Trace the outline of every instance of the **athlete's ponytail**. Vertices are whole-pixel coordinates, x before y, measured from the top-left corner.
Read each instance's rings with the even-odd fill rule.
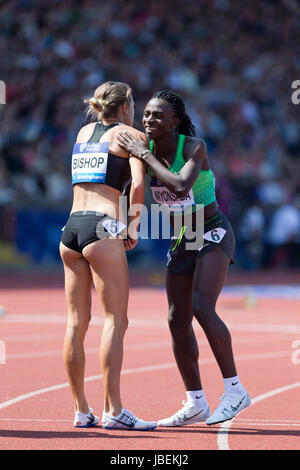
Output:
[[[181,120],[176,130],[177,134],[182,134],[188,136],[195,136],[195,128],[190,118],[187,114],[185,110],[185,105],[183,100],[180,95],[170,90],[165,90],[159,91],[154,94],[152,98],[162,99],[168,102],[172,105],[175,116]]]

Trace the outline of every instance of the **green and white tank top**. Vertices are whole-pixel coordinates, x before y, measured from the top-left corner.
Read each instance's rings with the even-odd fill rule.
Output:
[[[212,170],[200,170],[199,174],[191,189],[187,195],[183,197],[178,197],[162,184],[156,176],[152,172],[150,168],[148,168],[148,175],[150,178],[150,185],[153,197],[156,202],[161,205],[167,206],[170,211],[183,211],[187,209],[196,210],[196,204],[202,204],[206,206],[216,201],[215,191],[214,176]],[[183,155],[183,150],[186,136],[179,133],[175,159],[172,164],[168,169],[173,173],[178,174],[186,162],[185,161]],[[153,154],[154,146],[153,141],[150,141],[150,150]]]

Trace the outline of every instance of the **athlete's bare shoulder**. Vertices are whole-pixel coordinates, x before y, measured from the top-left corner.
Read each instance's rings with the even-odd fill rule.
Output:
[[[124,149],[120,146],[117,137],[121,131],[125,132],[127,131],[137,139],[142,138],[148,146],[148,142],[145,134],[135,128],[128,125],[122,123],[112,128],[105,133],[102,139],[108,138],[110,145],[110,152],[114,153],[115,155],[129,157],[129,153]]]
[[[146,136],[145,133],[144,133],[137,129],[128,125],[124,124],[114,127],[113,129],[114,131],[114,137],[118,137],[117,136],[121,131],[124,132],[128,132],[132,135],[137,139],[143,139],[146,144],[148,145],[148,141]]]
[[[122,124],[115,128],[115,132],[118,133],[121,131],[127,131],[133,135],[133,136],[138,138],[139,136],[142,137],[146,137],[144,133],[137,129],[131,126],[124,124]]]
[[[193,158],[202,160],[202,161],[206,159],[207,155],[207,150],[205,141],[202,138],[190,136],[187,136],[184,151],[187,160],[188,159]]]
[[[83,143],[88,141],[92,135],[96,124],[97,123],[93,122],[82,127],[79,131],[77,137],[76,142]]]
[[[186,144],[188,144],[194,147],[199,146],[206,146],[204,139],[203,139],[199,137],[190,136],[186,136]]]

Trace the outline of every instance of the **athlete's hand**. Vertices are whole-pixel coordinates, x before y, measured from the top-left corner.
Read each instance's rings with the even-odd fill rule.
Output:
[[[136,240],[129,238],[125,240],[124,241],[125,250],[127,251],[130,251],[131,250],[137,245],[138,241],[136,238]]]
[[[120,147],[128,151],[131,155],[132,156],[141,159],[143,154],[147,152],[149,150],[141,136],[140,135],[139,140],[134,137],[130,132],[126,131],[120,131],[120,132],[117,136],[118,143]]]

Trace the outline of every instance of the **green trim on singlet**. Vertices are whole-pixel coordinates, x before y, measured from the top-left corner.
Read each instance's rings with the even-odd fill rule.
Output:
[[[181,229],[181,230],[175,245],[174,246],[171,250],[172,251],[174,251],[181,242],[183,236],[187,227],[188,226],[183,226]]]
[[[208,170],[200,170],[198,177],[194,183],[192,187],[194,198],[195,204],[203,204],[204,207],[216,201],[214,180],[214,176],[212,170],[210,169]],[[183,150],[185,142],[186,136],[179,134],[175,158],[172,164],[168,169],[172,172],[178,174],[182,168],[186,163],[183,156]],[[153,153],[154,147],[154,143],[152,139],[149,144],[149,149],[151,153]],[[147,172],[151,179],[154,175],[149,166]]]

